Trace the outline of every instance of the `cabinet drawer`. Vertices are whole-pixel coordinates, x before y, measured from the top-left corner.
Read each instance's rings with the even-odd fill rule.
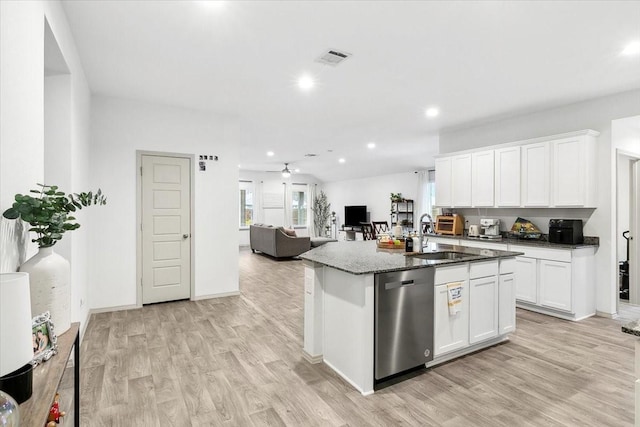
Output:
[[[499,262],[499,272],[502,276],[502,274],[514,273],[516,268],[516,262],[515,258],[508,258],[504,259],[500,259]]]
[[[467,263],[462,265],[453,266],[447,267],[436,267],[435,276],[435,283],[436,285],[459,281],[466,281],[468,276]]]
[[[483,277],[494,276],[498,274],[498,260],[493,260],[491,261],[470,263],[470,277],[471,279]]]
[[[532,247],[525,246],[509,245],[509,251],[524,252],[524,257],[540,259],[544,259],[553,261],[564,262],[571,262],[571,249],[555,249]]]

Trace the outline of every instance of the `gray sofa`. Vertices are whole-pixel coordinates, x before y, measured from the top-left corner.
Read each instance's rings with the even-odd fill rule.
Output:
[[[253,252],[258,251],[276,258],[292,257],[297,256],[307,251],[311,248],[310,237],[292,237],[285,234],[282,227],[277,227],[266,225],[257,224],[250,226],[250,246]]]

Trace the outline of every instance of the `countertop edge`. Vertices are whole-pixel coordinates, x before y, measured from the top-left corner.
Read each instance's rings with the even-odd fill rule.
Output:
[[[350,270],[340,266],[331,264],[309,257],[305,257],[303,253],[299,257],[305,260],[326,266],[337,270],[356,275],[375,274],[409,270],[434,267],[435,268],[449,266],[456,264],[479,262],[495,259],[508,258],[516,257],[524,254],[521,252],[514,252],[513,254],[509,254],[492,256],[480,256],[469,259],[450,260],[442,261],[436,264],[411,266],[407,266],[390,268],[358,270]]]
[[[621,326],[623,327],[621,327],[622,332],[640,337],[640,320],[636,320]]]

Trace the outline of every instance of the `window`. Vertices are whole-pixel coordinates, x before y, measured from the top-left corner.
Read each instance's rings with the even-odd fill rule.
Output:
[[[249,227],[253,222],[253,196],[254,198],[253,183],[250,181],[240,181],[239,184],[240,197],[239,199],[240,203],[239,216],[239,223],[240,227]]]
[[[441,209],[436,207],[435,196],[435,170],[431,169],[433,170],[428,170],[428,174],[427,193],[428,194],[427,203],[428,211],[431,215],[435,222],[435,217],[441,213]]]
[[[303,184],[292,184],[292,226],[307,226],[307,185]]]

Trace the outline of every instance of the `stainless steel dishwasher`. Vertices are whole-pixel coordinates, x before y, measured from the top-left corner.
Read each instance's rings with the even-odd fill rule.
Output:
[[[379,380],[392,375],[424,364],[433,359],[433,335],[434,284],[435,268],[430,267],[375,275],[375,357],[374,361],[375,379]]]

